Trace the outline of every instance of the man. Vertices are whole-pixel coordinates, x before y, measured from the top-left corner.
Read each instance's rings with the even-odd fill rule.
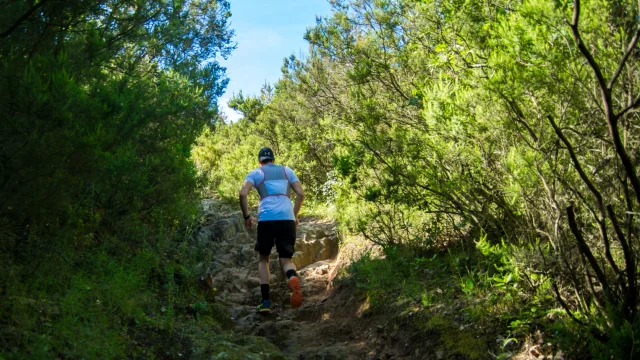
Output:
[[[255,187],[260,197],[258,216],[257,241],[255,249],[260,255],[258,269],[262,298],[261,302],[257,308],[258,312],[265,314],[270,312],[269,282],[270,278],[269,259],[274,242],[278,253],[282,272],[286,277],[291,290],[290,303],[293,308],[299,307],[304,300],[300,288],[300,281],[297,275],[295,266],[291,260],[293,255],[296,236],[296,228],[299,224],[298,215],[304,199],[304,192],[300,182],[294,172],[288,167],[274,164],[275,158],[271,149],[266,147],[259,150],[258,157],[260,168],[254,170],[246,177],[239,194],[239,198],[246,229],[251,229],[252,219],[248,209],[248,193]],[[290,192],[292,188],[297,195],[293,207],[290,198]]]

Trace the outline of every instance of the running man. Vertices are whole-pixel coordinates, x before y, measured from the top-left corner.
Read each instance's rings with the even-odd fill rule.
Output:
[[[303,297],[295,266],[291,260],[293,255],[296,236],[296,228],[299,224],[298,215],[304,199],[304,192],[300,182],[295,173],[288,167],[274,164],[274,159],[273,151],[266,147],[259,150],[258,157],[260,167],[250,172],[245,179],[239,194],[240,205],[245,222],[245,228],[250,229],[252,225],[252,218],[248,208],[248,201],[247,197],[252,188],[256,188],[260,198],[258,214],[257,241],[255,249],[260,255],[258,269],[262,298],[261,302],[257,307],[258,312],[265,314],[270,312],[269,282],[270,278],[269,257],[275,242],[279,258],[282,272],[286,277],[291,290],[290,303],[293,308],[299,307],[303,301]],[[290,194],[292,188],[296,194],[295,205],[291,205]]]

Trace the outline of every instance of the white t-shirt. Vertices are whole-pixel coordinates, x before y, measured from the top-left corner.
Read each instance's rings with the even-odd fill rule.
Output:
[[[258,213],[258,221],[285,220],[295,220],[295,216],[293,210],[293,205],[291,199],[286,196],[268,196],[260,201]],[[266,180],[264,185],[269,189],[269,193],[278,193],[283,194],[286,190],[286,180]],[[245,180],[253,184],[254,188],[264,180],[264,173],[258,168],[252,171],[246,176]],[[293,170],[285,166],[285,172],[289,183],[292,184],[299,180]],[[270,164],[266,164],[265,166],[270,166]]]

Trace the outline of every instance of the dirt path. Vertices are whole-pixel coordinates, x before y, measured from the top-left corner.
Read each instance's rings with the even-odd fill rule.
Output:
[[[215,246],[216,260],[209,265],[207,282],[217,291],[217,299],[231,308],[231,316],[236,325],[236,330],[244,334],[264,337],[277,346],[288,359],[387,359],[400,357],[397,347],[387,349],[385,344],[393,342],[394,335],[385,320],[363,316],[367,306],[354,300],[351,289],[333,288],[331,282],[340,266],[344,266],[346,256],[338,252],[338,236],[332,222],[308,218],[303,220],[299,228],[295,254],[293,260],[298,266],[305,301],[299,309],[291,309],[288,298],[289,289],[281,273],[276,254],[272,252],[271,271],[271,290],[272,310],[270,315],[265,316],[254,313],[260,298],[260,291],[257,270],[257,256],[253,249],[255,234],[244,230],[238,213],[226,213],[213,201],[209,210],[210,225],[202,229],[199,236],[217,239]],[[405,353],[403,359],[414,353]]]
[[[467,318],[462,311],[464,303],[437,299],[440,289],[432,290],[435,302],[427,313],[420,307],[423,298],[403,299],[390,303],[387,309],[370,309],[368,301],[358,294],[354,279],[336,280],[339,272],[370,247],[365,241],[354,238],[340,239],[333,222],[315,218],[303,218],[297,230],[296,252],[293,258],[302,281],[302,288],[305,300],[300,308],[292,309],[289,303],[289,289],[280,269],[275,249],[271,255],[271,290],[272,310],[269,316],[256,314],[255,307],[261,298],[257,268],[257,254],[254,250],[256,231],[245,231],[240,213],[215,200],[202,200],[204,221],[196,233],[199,249],[206,249],[209,262],[202,263],[198,271],[201,280],[215,292],[215,301],[230,311],[230,316],[242,346],[250,339],[267,340],[278,348],[286,359],[311,360],[365,359],[370,360],[403,359],[437,360],[450,359],[483,358],[485,346],[481,337],[496,338],[497,345],[504,341],[490,324],[477,324]],[[539,354],[545,345],[537,334],[518,350],[515,346],[512,353],[501,353],[500,358],[528,359],[549,358]],[[266,355],[269,350],[259,347],[258,354],[251,348],[252,358],[281,358],[280,354]],[[429,331],[415,325],[429,318],[429,314],[434,315]],[[490,358],[503,349],[495,348],[485,358]],[[421,318],[414,318],[415,312],[423,311]],[[248,358],[244,357],[220,357],[214,353],[214,358]],[[383,256],[379,248],[374,256]],[[564,359],[560,352],[555,358]]]

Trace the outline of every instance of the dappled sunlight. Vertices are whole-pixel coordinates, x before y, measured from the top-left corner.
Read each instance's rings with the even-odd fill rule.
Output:
[[[365,312],[371,309],[371,303],[369,298],[367,297],[363,303],[359,305],[356,314],[358,317],[362,317]]]
[[[640,359],[640,177],[640,4],[636,1],[468,0],[383,1],[377,0],[234,1],[224,0],[138,0],[132,1],[0,0],[0,274],[0,359],[228,358],[233,359],[465,359],[551,358]]]

